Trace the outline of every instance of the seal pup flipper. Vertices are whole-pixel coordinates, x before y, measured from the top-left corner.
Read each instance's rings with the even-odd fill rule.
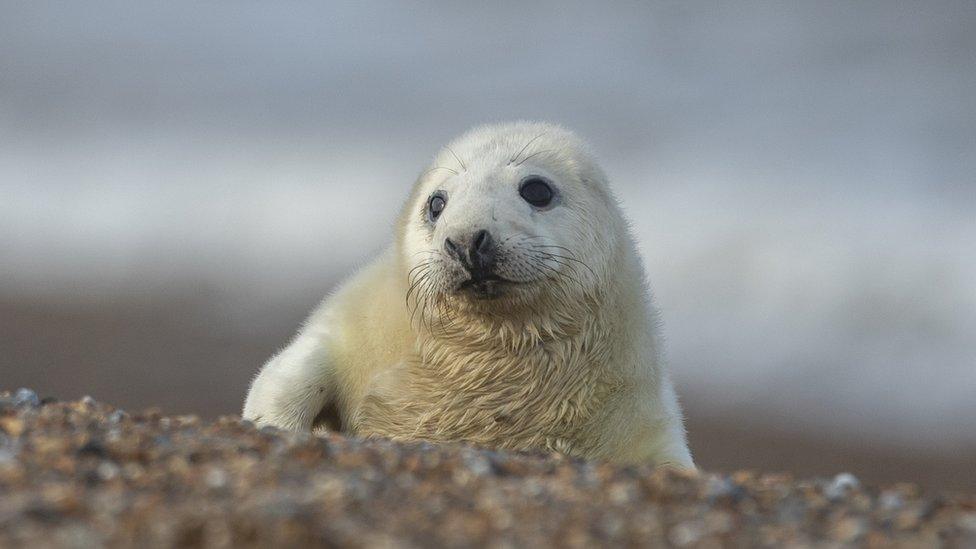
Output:
[[[252,421],[260,426],[271,426],[294,431],[310,431],[316,418],[328,404],[334,400],[336,391],[335,370],[326,339],[315,333],[303,332],[283,350],[267,362],[252,382],[243,410],[243,418]]]

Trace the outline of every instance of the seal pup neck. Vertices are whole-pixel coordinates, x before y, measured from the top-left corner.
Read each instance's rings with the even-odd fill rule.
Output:
[[[414,321],[414,329],[422,348],[463,348],[467,352],[474,350],[501,352],[511,355],[522,355],[532,348],[550,344],[565,344],[583,335],[594,333],[593,325],[605,322],[606,314],[604,300],[595,298],[559,303],[541,302],[531,306],[525,305],[519,310],[503,307],[496,309],[481,309],[475,312],[453,310],[445,306],[438,307],[438,314]]]

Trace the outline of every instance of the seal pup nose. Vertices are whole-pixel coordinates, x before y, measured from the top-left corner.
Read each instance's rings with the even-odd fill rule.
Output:
[[[486,270],[492,266],[495,256],[495,249],[494,242],[490,234],[487,230],[482,229],[476,232],[472,239],[469,255],[473,266]]]
[[[483,229],[477,231],[471,236],[467,245],[462,245],[449,238],[445,238],[444,248],[448,255],[459,261],[466,270],[476,277],[489,274],[494,266],[496,255],[496,248],[494,240],[489,231]]]

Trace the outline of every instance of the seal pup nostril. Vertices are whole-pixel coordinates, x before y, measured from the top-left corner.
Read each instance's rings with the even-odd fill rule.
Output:
[[[446,238],[444,243],[444,247],[449,256],[453,257],[459,260],[464,261],[463,255],[458,247],[450,238]]]
[[[470,255],[472,264],[476,269],[486,270],[493,264],[495,256],[495,248],[493,240],[490,234],[487,230],[482,229],[475,234],[472,240]]]
[[[473,242],[473,249],[479,251],[484,249],[491,245],[491,239],[490,235],[487,230],[482,229],[477,232],[474,237]]]

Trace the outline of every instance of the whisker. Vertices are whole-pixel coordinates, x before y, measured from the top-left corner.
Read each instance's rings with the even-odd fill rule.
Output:
[[[417,297],[413,309],[411,313],[411,324],[413,324],[414,317],[419,311],[420,315],[419,321],[422,328],[424,321],[423,317],[424,315],[424,310],[426,306],[426,299],[423,287],[427,286],[425,283],[418,292]]]
[[[446,167],[441,166],[437,166],[427,170],[422,173],[420,177],[422,177],[431,172],[439,169],[446,170],[451,172],[455,175],[459,175],[459,172],[453,169]]]
[[[444,299],[440,298],[438,301],[438,316],[441,329],[441,333],[444,337],[448,335],[448,330],[453,324],[453,315],[450,311],[450,309]]]
[[[424,277],[415,284],[418,290],[417,298],[411,313],[411,324],[422,303],[425,303],[426,299],[425,293],[431,281],[427,272]],[[423,316],[423,311],[421,311],[421,315]]]
[[[462,170],[466,171],[467,169],[464,163],[463,162],[451,147],[447,146],[446,145],[447,150],[453,155],[455,159],[459,164],[461,166]]]
[[[572,272],[572,276],[566,272],[555,270],[551,266],[540,263],[545,267],[551,269],[559,276],[575,282],[580,288],[583,293],[587,293],[586,287],[580,279],[579,273],[572,264],[566,263],[561,260],[555,259],[550,256],[536,256],[537,260],[540,258],[544,258],[549,260],[568,269]]]
[[[526,161],[531,158],[540,154],[552,152],[555,152],[555,150],[542,150],[544,151],[539,151],[528,156],[523,159],[517,163],[516,162],[515,166],[519,166]]]
[[[408,271],[408,278],[410,278],[413,272],[417,270],[428,266],[438,261],[439,260],[433,259],[424,262],[414,267]]]
[[[425,303],[423,309],[421,318],[422,322],[426,322],[427,331],[433,333],[433,325],[430,316],[427,312],[428,307],[432,305],[436,297],[434,294],[430,282],[430,284],[425,285]]]
[[[559,271],[548,265],[540,261],[536,261],[528,264],[528,266],[534,269],[545,278],[549,280],[554,280],[558,277],[562,275]],[[546,275],[542,268],[544,268],[551,272],[554,276]]]
[[[537,263],[542,267],[548,269],[557,275],[557,276],[565,278],[574,282],[579,285],[581,290],[586,294],[586,289],[582,282],[579,280],[578,276],[569,276],[569,274],[565,272],[559,271],[546,264],[542,262]],[[556,262],[568,268],[572,269],[572,266],[562,263]]]
[[[596,278],[595,272],[584,262],[574,257],[561,255],[550,252],[540,251],[536,253],[541,253],[549,255],[553,258],[557,258],[566,260],[574,262],[580,264],[590,272],[590,274]]]
[[[534,251],[529,253],[538,258],[548,259],[558,264],[566,267],[572,270],[578,274],[578,272],[573,264],[568,262],[563,259],[546,252]]]
[[[569,249],[565,247],[561,246],[553,245],[545,245],[533,244],[532,247],[537,248],[551,248],[560,249],[565,251],[571,254],[573,254],[573,252]]]
[[[523,146],[521,150],[509,161],[509,165],[515,162],[522,153],[535,141],[547,133],[543,132],[533,138]]]
[[[408,305],[410,297],[417,287],[428,279],[431,273],[425,271],[409,288],[405,298],[405,301]]]

